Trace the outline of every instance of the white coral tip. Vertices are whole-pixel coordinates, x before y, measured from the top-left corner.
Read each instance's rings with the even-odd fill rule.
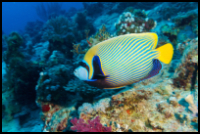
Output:
[[[124,29],[121,31],[124,33],[127,31]]]
[[[192,105],[193,103],[194,105],[193,100],[193,96],[191,95],[189,95],[185,98],[186,102],[187,102]]]

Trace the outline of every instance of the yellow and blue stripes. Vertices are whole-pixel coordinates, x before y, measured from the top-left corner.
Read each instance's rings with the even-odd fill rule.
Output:
[[[153,66],[152,61],[152,59],[157,57],[158,53],[156,51],[152,51],[152,48],[155,48],[157,43],[156,40],[150,37],[141,34],[140,36],[134,36],[130,34],[129,35],[125,35],[117,38],[112,39],[112,43],[111,44],[103,43],[105,44],[102,43],[97,50],[97,54],[100,58],[101,60],[102,68],[105,73],[110,75],[110,77],[106,78],[107,80],[110,84],[119,86],[125,84],[130,84],[135,82],[143,78],[148,75],[148,74],[151,70]]]
[[[96,79],[96,83],[101,87],[106,88],[113,88],[120,87],[137,82],[138,81],[148,78],[157,74],[162,66],[159,61],[160,59],[167,63],[171,61],[174,52],[170,52],[170,54],[173,54],[166,57],[162,54],[165,48],[171,51],[173,50],[172,45],[168,44],[169,45],[158,50],[154,48],[156,48],[158,40],[157,34],[153,33],[139,33],[135,34],[130,34],[118,36],[99,43],[88,50],[84,58],[84,62],[86,63],[89,68],[89,79],[96,78],[100,75],[100,80]],[[99,72],[101,74],[95,74]],[[107,77],[101,77],[105,75]]]

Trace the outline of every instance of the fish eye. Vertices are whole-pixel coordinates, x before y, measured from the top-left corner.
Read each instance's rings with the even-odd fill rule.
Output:
[[[80,63],[79,61],[79,66],[83,66],[83,67],[87,66],[85,63],[81,61]]]

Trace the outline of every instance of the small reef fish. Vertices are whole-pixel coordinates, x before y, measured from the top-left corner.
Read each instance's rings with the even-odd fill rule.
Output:
[[[75,70],[74,73],[75,76],[89,84],[89,85],[104,89],[111,89],[120,88],[137,82],[142,80],[147,79],[158,74],[162,67],[161,61],[162,63],[169,64],[172,59],[174,51],[172,44],[168,43],[158,48],[156,48],[158,40],[157,34],[149,32],[150,33],[135,33],[117,36],[104,41],[99,43],[88,50],[80,64]]]

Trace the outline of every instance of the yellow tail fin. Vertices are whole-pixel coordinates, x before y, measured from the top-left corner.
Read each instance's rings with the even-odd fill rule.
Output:
[[[169,64],[172,59],[174,51],[173,47],[171,43],[168,43],[164,45],[156,49],[156,50],[160,52],[160,53],[157,59],[166,64]]]

